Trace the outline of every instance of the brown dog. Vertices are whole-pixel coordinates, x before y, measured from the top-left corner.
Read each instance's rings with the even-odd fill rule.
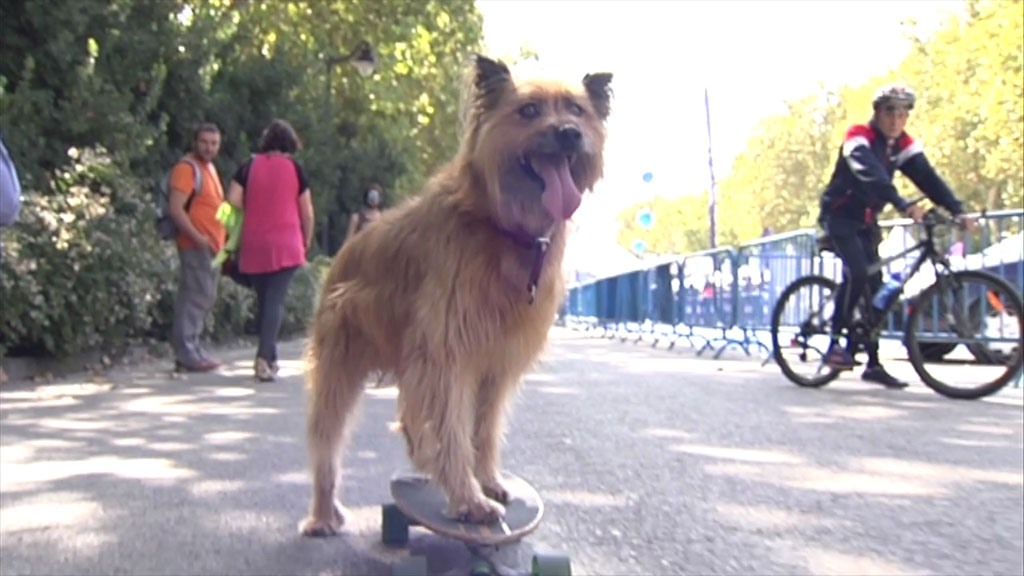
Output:
[[[541,352],[564,292],[561,266],[566,238],[566,221],[580,205],[583,191],[590,190],[602,176],[605,127],[610,105],[610,74],[588,74],[578,88],[548,81],[516,82],[505,64],[477,55],[472,72],[468,113],[458,155],[433,176],[420,196],[384,214],[379,221],[344,246],[333,263],[312,325],[307,359],[309,400],[308,439],[314,483],[311,513],[299,528],[308,537],[335,534],[345,522],[342,508],[335,498],[341,471],[340,452],[369,371],[391,371],[397,378],[399,419],[413,464],[430,475],[448,496],[450,515],[474,522],[494,521],[503,515],[508,495],[499,478],[505,406],[521,377]]]

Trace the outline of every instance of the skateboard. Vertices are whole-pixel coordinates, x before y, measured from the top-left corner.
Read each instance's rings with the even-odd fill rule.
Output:
[[[461,541],[468,549],[475,560],[468,576],[489,576],[515,574],[507,568],[499,565],[487,554],[488,549],[496,551],[500,546],[517,543],[537,528],[544,514],[544,505],[537,491],[526,481],[513,475],[504,474],[502,480],[510,495],[504,519],[490,524],[469,523],[448,517],[446,513],[447,499],[443,492],[429,481],[429,477],[418,474],[398,474],[391,479],[390,487],[393,503],[382,505],[382,542],[389,546],[404,546],[409,542],[410,526],[420,526],[441,536]],[[533,554],[530,576],[571,576],[571,564],[568,557],[559,555]],[[392,566],[392,576],[428,576],[427,559],[421,555],[411,555]]]

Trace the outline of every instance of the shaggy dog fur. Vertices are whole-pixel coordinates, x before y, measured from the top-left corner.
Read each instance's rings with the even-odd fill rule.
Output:
[[[346,519],[336,496],[341,474],[340,452],[368,373],[377,370],[393,373],[399,386],[398,417],[413,465],[427,473],[447,495],[450,515],[472,522],[490,522],[502,517],[508,496],[500,478],[500,452],[506,406],[521,377],[540,354],[564,293],[562,265],[568,219],[602,175],[606,120],[611,100],[610,74],[588,74],[577,87],[546,80],[516,81],[505,64],[478,55],[470,71],[462,139],[457,156],[437,171],[417,198],[385,213],[380,220],[345,245],[333,262],[312,324],[308,352],[308,440],[313,478],[311,514],[299,527],[306,536],[325,536],[338,532]]]

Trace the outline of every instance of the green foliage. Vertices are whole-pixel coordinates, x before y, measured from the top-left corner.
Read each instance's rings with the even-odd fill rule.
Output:
[[[256,308],[256,299],[254,291],[240,286],[228,278],[222,277],[218,280],[217,293],[217,298],[212,312],[206,320],[206,333],[213,342],[228,342],[241,335],[257,333],[257,328],[253,325]]]
[[[15,352],[46,353],[60,356],[91,348],[115,346],[131,336],[147,335],[154,324],[170,317],[159,314],[162,299],[173,290],[175,272],[170,263],[176,260],[166,244],[160,244],[149,228],[153,215],[149,202],[140,195],[139,184],[124,174],[103,149],[88,149],[73,155],[72,163],[56,173],[50,187],[54,193],[47,196],[31,194],[24,198],[19,225],[4,231],[0,264],[0,292],[3,345]]]
[[[639,238],[644,239],[647,252],[659,254],[693,252],[707,246],[709,235],[708,204],[708,195],[706,191],[699,195],[690,195],[671,200],[656,196],[650,204],[636,207],[620,214],[618,218],[619,230],[617,239],[618,243],[632,250],[632,243]],[[648,209],[655,215],[656,221],[648,231],[641,228],[637,221],[637,215],[641,209]],[[693,217],[702,214],[703,218]]]
[[[461,73],[471,53],[481,47],[482,20],[471,0],[449,0],[373,2],[280,2],[265,0],[233,4],[226,15],[211,13],[208,17],[232,23],[218,33],[228,38],[212,81],[210,110],[229,134],[239,134],[238,140],[225,143],[223,163],[236,165],[252,152],[266,123],[276,115],[292,121],[307,147],[299,157],[307,170],[314,195],[320,251],[331,253],[341,245],[349,215],[360,208],[363,190],[375,181],[386,189],[385,205],[391,205],[417,190],[430,172],[454,153],[457,142],[456,122]],[[328,66],[328,59],[344,57],[364,38],[371,41],[378,53],[379,67],[371,79],[362,78],[344,61]]]
[[[1024,14],[1019,1],[967,0],[966,18],[952,17],[930,38],[914,38],[914,47],[897,69],[882,73],[861,85],[821,91],[788,103],[788,113],[764,118],[755,128],[744,151],[735,158],[730,173],[720,183],[717,221],[719,244],[747,242],[760,236],[766,227],[778,232],[816,226],[820,195],[833,168],[843,136],[850,125],[869,120],[871,95],[880,84],[899,80],[911,85],[920,96],[907,130],[924,145],[928,158],[970,210],[1020,208],[1024,203]],[[654,207],[659,223],[649,232],[626,229],[619,235],[619,243],[628,247],[636,237],[644,238],[652,252],[681,252],[709,248],[706,194],[683,196],[670,201],[656,200]],[[907,198],[916,194],[911,181],[898,175],[896,184]],[[625,210],[619,222],[631,221],[640,205]],[[664,230],[663,225],[687,231]]]
[[[347,221],[370,181],[383,184],[390,204],[412,192],[455,149],[459,75],[470,54],[481,46],[482,22],[472,0],[312,0],[291,2],[206,0],[3,0],[0,40],[0,129],[17,165],[24,190],[20,222],[3,232],[0,322],[0,352],[64,355],[88,348],[116,346],[140,337],[164,338],[169,330],[178,263],[172,244],[158,242],[152,226],[152,186],[189,144],[196,124],[213,120],[223,129],[223,148],[216,164],[225,188],[236,167],[252,153],[265,126],[277,116],[294,124],[306,148],[297,156],[310,177],[318,226],[316,253],[329,255],[340,245]],[[210,325],[212,338],[225,340],[252,329],[253,294],[223,279]],[[320,264],[297,273],[290,292],[283,332],[301,332],[312,310]],[[332,66],[332,90],[328,93],[326,59],[345,55],[364,38],[378,50],[379,64],[375,76],[362,79],[348,63]]]
[[[88,150],[76,155],[75,162],[59,174],[52,187],[59,193],[46,197],[35,195],[26,197],[18,226],[4,231],[0,264],[0,299],[3,303],[3,341],[10,353],[63,356],[94,348],[117,348],[132,338],[145,337],[163,338],[170,331],[178,266],[174,244],[158,241],[148,228],[154,215],[149,198],[139,194],[139,184],[125,177],[102,150]],[[244,333],[254,334],[255,293],[223,277],[219,281],[217,303],[207,322],[208,334],[213,341],[228,341]],[[282,335],[301,334],[313,312],[319,286],[331,259],[323,255],[296,272],[286,299]]]
[[[289,297],[286,303],[282,329],[282,333],[293,334],[304,332],[315,310],[319,297],[320,290],[332,260],[324,255],[315,258],[295,274],[289,289]]]
[[[897,70],[897,75],[908,79],[923,97],[921,109],[915,109],[914,135],[925,143],[929,155],[954,187],[976,209],[1020,208],[1024,202],[1024,75],[1024,8],[1019,1],[987,0],[971,0],[966,3],[968,16],[967,21],[951,20],[930,40],[915,40],[915,49]]]

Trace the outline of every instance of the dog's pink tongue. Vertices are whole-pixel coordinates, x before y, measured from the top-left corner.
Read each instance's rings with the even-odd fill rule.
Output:
[[[551,216],[557,219],[569,219],[578,208],[582,199],[581,194],[572,178],[569,168],[568,159],[563,158],[559,161],[550,162],[546,161],[535,162],[534,169],[543,179],[545,183],[545,188],[542,194],[542,202]]]

